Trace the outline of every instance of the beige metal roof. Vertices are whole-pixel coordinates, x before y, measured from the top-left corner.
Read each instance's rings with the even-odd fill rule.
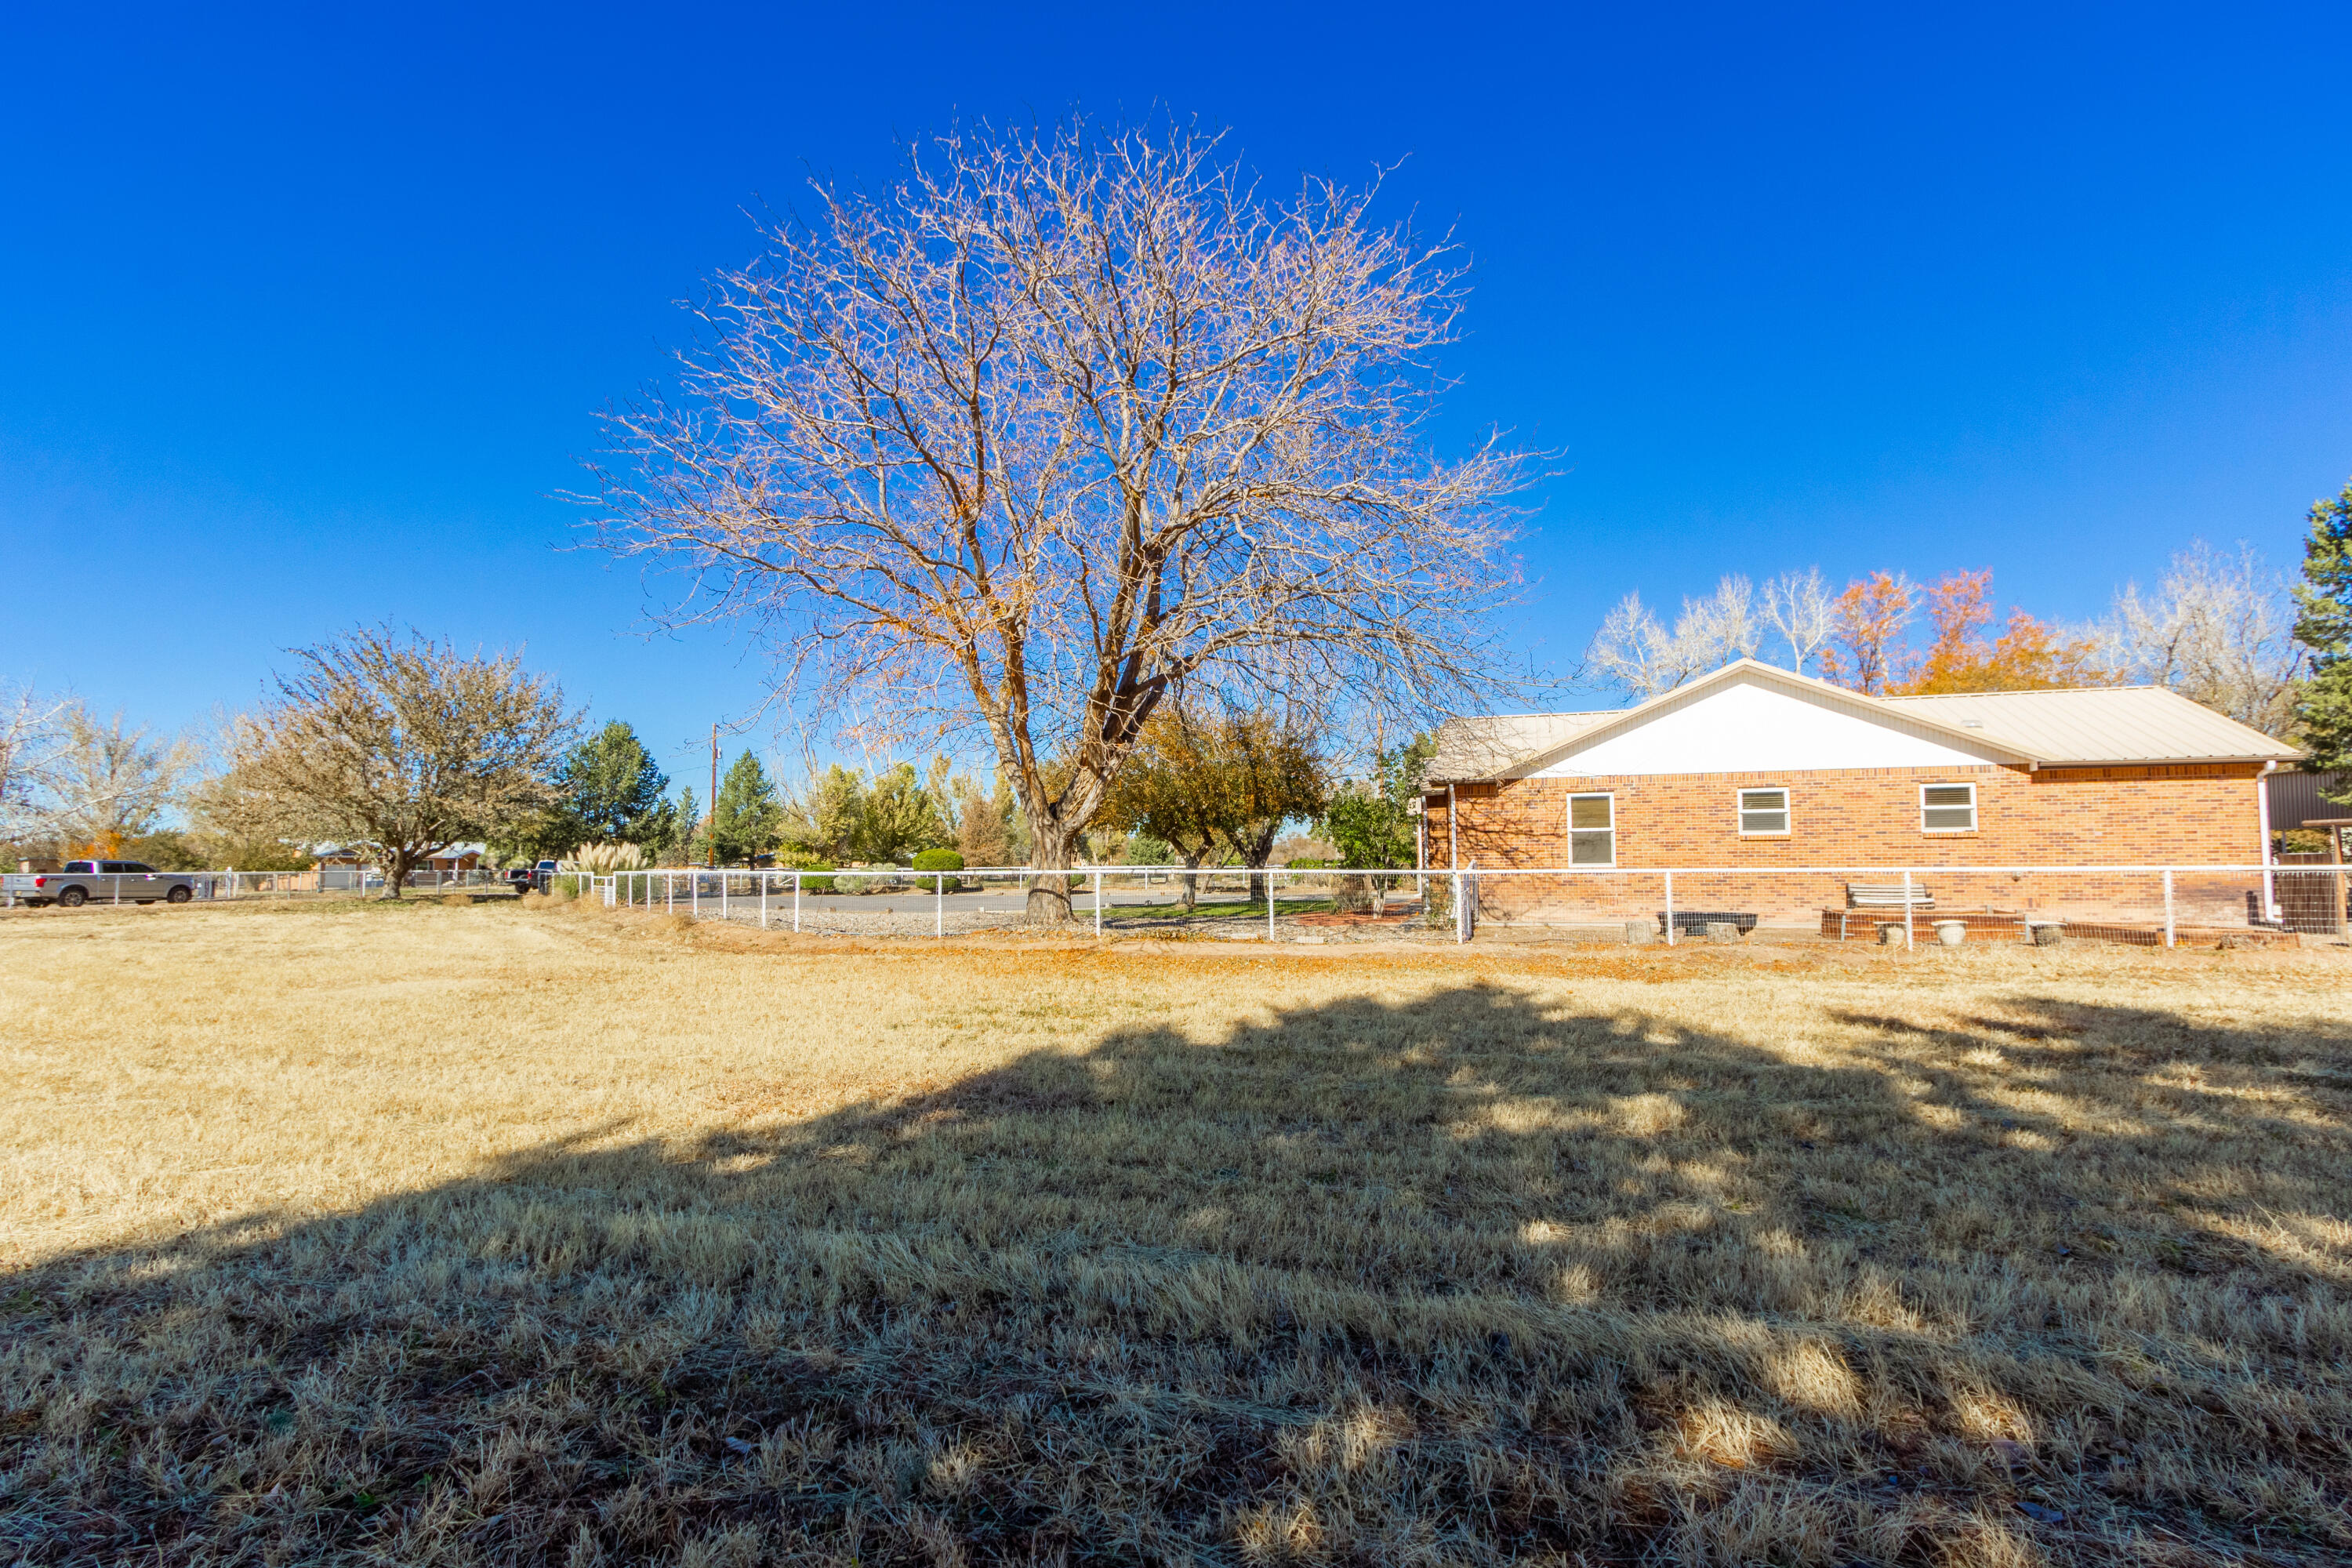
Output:
[[[2049,764],[2291,760],[2303,754],[2295,748],[2161,687],[2136,687],[1885,698],[1878,700],[1886,707],[1956,728],[1976,730]]]
[[[1426,777],[1433,786],[1448,781],[1492,779],[1510,771],[1514,765],[1558,748],[1582,731],[1622,718],[1623,710],[1594,712],[1478,716],[1453,719],[1442,724]]]
[[[1643,710],[1681,704],[1711,686],[1749,678],[1812,691],[1864,715],[1875,709],[2045,766],[2296,759],[2301,751],[2163,688],[2146,687],[1874,698],[1746,658],[1711,672],[1698,680],[1627,709],[1570,713],[1477,716],[1444,723],[1426,777],[1432,788],[1447,781],[1493,779],[1523,771],[1590,731],[1646,723]]]

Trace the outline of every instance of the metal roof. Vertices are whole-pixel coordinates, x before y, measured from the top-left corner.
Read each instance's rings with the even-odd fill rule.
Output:
[[[1487,780],[1530,770],[1591,731],[1637,727],[1646,709],[1682,705],[1712,686],[1748,678],[1790,687],[1866,717],[1874,710],[2042,765],[2081,765],[2296,759],[2301,751],[2160,687],[2113,688],[1886,698],[1868,696],[1754,660],[1741,659],[1631,708],[1601,711],[1465,717],[1443,724],[1426,778],[1431,788],[1446,781]]]
[[[1580,732],[1622,717],[1623,710],[1594,712],[1475,716],[1449,720],[1442,725],[1425,778],[1433,784],[1450,780],[1483,780],[1507,773],[1518,763],[1555,750]]]
[[[2294,760],[2301,751],[2162,687],[2131,687],[2030,691],[1972,693],[1878,699],[1885,707],[1958,728],[1974,730],[2031,755],[2044,764],[2071,765],[2235,761]]]

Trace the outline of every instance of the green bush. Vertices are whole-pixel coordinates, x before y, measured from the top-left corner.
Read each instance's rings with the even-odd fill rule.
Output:
[[[1328,868],[1335,863],[1324,858],[1307,857],[1295,858],[1287,863],[1286,868],[1296,871],[1316,870]]]
[[[920,851],[912,858],[911,869],[917,873],[962,870],[965,863],[963,856],[957,850],[950,848],[933,848]],[[945,879],[943,890],[950,892],[961,890],[962,885],[960,879],[950,877]],[[939,886],[938,879],[918,876],[915,879],[919,887],[929,889]]]
[[[809,894],[829,894],[836,891],[835,879],[832,875],[811,875],[812,871],[830,873],[834,868],[829,865],[816,864],[788,868],[800,872],[799,885],[803,892]]]
[[[861,895],[866,893],[875,879],[861,874],[841,874],[829,879],[831,885],[829,890],[846,895]]]

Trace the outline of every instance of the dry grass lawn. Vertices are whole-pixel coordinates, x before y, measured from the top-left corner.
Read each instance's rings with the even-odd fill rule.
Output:
[[[0,915],[0,1561],[121,1563],[2273,1563],[2352,1561],[2352,967],[2342,953],[1619,950],[1377,955],[1181,946],[865,949],[573,910],[348,906]]]

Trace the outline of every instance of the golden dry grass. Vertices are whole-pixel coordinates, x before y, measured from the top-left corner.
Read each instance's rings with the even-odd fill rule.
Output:
[[[2352,1016],[2342,955],[2056,951],[1319,954],[1170,947],[866,950],[573,910],[432,906],[1,916],[0,1558],[40,1562],[925,1563],[2317,1563],[2350,1557]]]

